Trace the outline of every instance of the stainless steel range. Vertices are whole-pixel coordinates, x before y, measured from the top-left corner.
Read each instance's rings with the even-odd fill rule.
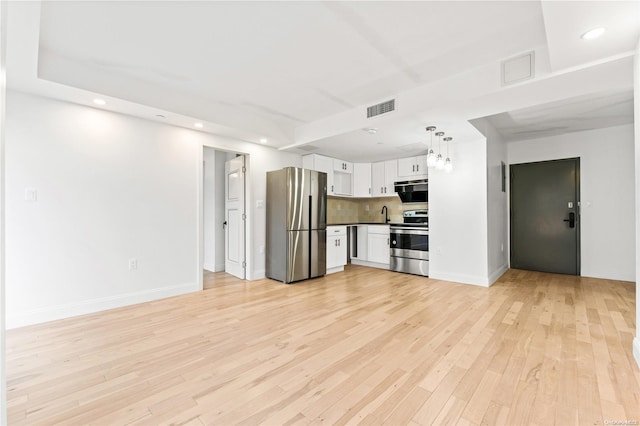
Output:
[[[403,224],[392,223],[390,227],[390,269],[395,271],[425,276],[429,275],[429,239],[428,210],[408,210],[403,213]]]

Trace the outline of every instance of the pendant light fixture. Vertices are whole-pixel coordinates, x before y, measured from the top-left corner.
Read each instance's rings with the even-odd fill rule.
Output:
[[[427,165],[430,169],[431,168],[435,167],[436,163],[436,156],[433,150],[433,133],[436,129],[436,127],[434,126],[430,126],[425,128],[430,134],[430,144],[427,156]]]
[[[449,173],[451,172],[453,167],[452,164],[451,160],[449,156],[449,142],[454,138],[450,137],[445,137],[444,139],[447,144],[447,157],[444,163],[444,168],[445,172]]]
[[[437,131],[436,136],[438,136],[438,150],[439,152],[436,158],[436,162],[435,166],[437,170],[442,170],[444,167],[444,158],[442,157],[441,150],[441,138],[444,134],[444,132],[438,132]]]

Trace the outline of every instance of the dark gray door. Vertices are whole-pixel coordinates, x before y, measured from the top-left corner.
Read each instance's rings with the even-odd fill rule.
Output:
[[[510,165],[510,184],[511,268],[577,275],[579,274],[579,159],[571,159]]]

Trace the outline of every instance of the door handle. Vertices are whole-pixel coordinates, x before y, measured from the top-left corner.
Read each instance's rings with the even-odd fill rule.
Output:
[[[575,213],[573,212],[569,212],[569,219],[564,219],[565,222],[569,222],[569,226],[570,228],[574,228],[575,226]]]
[[[226,219],[223,223],[223,229],[225,229],[227,224],[227,223]]]

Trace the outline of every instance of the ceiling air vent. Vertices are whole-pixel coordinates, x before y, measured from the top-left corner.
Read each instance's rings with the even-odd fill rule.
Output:
[[[525,54],[505,60],[501,63],[502,78],[501,82],[503,86],[516,83],[534,78],[535,61],[534,50]]]
[[[367,108],[367,118],[369,118],[386,113],[391,112],[395,110],[395,99],[387,101],[371,106]]]

